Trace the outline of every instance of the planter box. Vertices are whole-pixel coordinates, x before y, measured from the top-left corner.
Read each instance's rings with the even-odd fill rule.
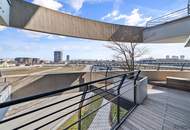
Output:
[[[144,100],[147,96],[147,90],[148,78],[146,77],[145,77],[141,78],[141,79],[137,81],[136,97],[136,101],[138,105],[139,104],[143,103]],[[134,102],[134,80],[132,80],[126,79],[125,82],[127,82],[127,85],[125,84],[124,83],[121,89],[121,91],[122,96],[121,97],[129,101]],[[124,92],[126,93],[122,94]],[[115,94],[117,94],[116,92]]]
[[[190,91],[190,79],[189,78],[185,78],[173,77],[169,77],[168,75],[167,80],[167,86],[173,88],[186,91]]]
[[[143,77],[141,80],[137,81],[137,84],[136,97],[137,95],[136,99],[138,104],[142,104],[144,100],[147,96],[147,90],[148,78],[147,77]]]

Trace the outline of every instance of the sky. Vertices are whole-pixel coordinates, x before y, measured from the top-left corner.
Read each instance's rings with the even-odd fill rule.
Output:
[[[151,19],[172,11],[178,10],[187,6],[187,0],[159,0],[155,1],[149,0],[27,0],[25,1],[40,5],[55,10],[73,15],[92,19],[100,21],[119,24],[141,26],[145,26],[146,22]],[[30,57],[36,57],[47,60],[53,60],[53,51],[58,50],[63,51],[64,57],[66,59],[66,55],[70,55],[71,59],[90,59],[109,60],[113,59],[114,52],[104,46],[110,43],[105,42],[90,40],[59,36],[39,33],[27,31],[4,27],[0,26],[0,58]],[[148,49],[148,53],[141,58],[153,57],[154,58],[163,58],[167,55],[184,55],[190,60],[190,48],[185,48],[185,43],[179,44],[151,44],[139,45]]]

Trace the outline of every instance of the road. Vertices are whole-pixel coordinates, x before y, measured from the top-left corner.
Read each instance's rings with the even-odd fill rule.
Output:
[[[111,128],[109,121],[109,115],[111,107],[111,104],[110,103],[100,109],[97,113],[95,117],[88,130],[110,130]],[[105,99],[104,99],[101,106],[107,103],[109,102]]]
[[[81,71],[84,72],[90,72],[92,70],[90,70],[92,65],[86,65],[86,67]]]
[[[63,108],[76,102],[80,100],[81,98],[81,96],[80,96],[76,98],[65,102],[63,103],[58,104],[54,106],[52,106],[28,115],[6,123],[0,125],[0,130],[8,130],[12,129],[29,122],[49,114]],[[26,103],[9,108],[9,110],[5,118],[10,117],[26,112],[33,110],[40,107],[45,106],[52,103],[65,99],[79,94],[79,92],[77,93],[72,93],[59,95],[46,98],[38,100],[38,101]],[[74,109],[78,108],[78,105],[76,105],[72,107],[63,111],[57,113],[41,120],[36,122],[19,130],[29,130],[34,129],[38,127],[63,115],[73,110]],[[59,123],[64,121],[71,117],[73,113],[52,123],[41,129],[39,130],[51,130],[59,124]]]

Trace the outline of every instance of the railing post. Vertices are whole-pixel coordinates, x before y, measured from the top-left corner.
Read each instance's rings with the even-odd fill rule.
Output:
[[[161,70],[160,69],[160,62],[157,67],[157,71]]]
[[[106,66],[106,71],[105,78],[107,78],[108,74],[109,68],[110,67]],[[105,80],[105,88],[107,91],[107,80]]]
[[[139,70],[134,80],[134,103],[137,104],[136,98],[137,94],[136,96],[137,86],[137,81],[139,76],[141,72],[140,70]]]
[[[190,15],[190,0],[188,0],[188,8],[187,6],[188,10],[188,15]]]
[[[88,85],[84,88],[83,93],[83,95],[82,95],[80,104],[79,105],[78,118],[79,122],[78,123],[78,130],[82,130],[82,126],[81,128],[82,124],[81,122],[82,114],[82,108],[86,95],[87,90],[88,92]]]
[[[183,63],[181,67],[181,71],[185,70],[184,69],[185,63]]]
[[[119,94],[120,96],[120,90],[122,86],[124,81],[125,81],[127,75],[125,74],[122,78],[122,79],[118,87],[117,92],[117,97],[118,95],[117,102],[117,123],[121,122],[120,121],[120,99]]]

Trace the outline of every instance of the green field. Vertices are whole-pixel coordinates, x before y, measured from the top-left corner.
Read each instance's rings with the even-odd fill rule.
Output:
[[[97,109],[101,106],[103,99],[101,98],[99,97],[101,96],[97,96],[93,97],[90,101],[91,102],[99,98],[101,99],[98,100],[94,102],[89,105],[88,105],[82,109],[82,117],[86,116],[88,114],[93,111]],[[82,127],[81,130],[87,130],[91,124],[96,115],[97,112],[94,113],[89,116],[87,116],[83,121],[82,119],[81,126]],[[70,125],[74,123],[78,120],[78,112],[76,113],[62,125],[56,130],[62,130]],[[69,130],[78,130],[78,124],[75,125],[69,128]]]
[[[113,103],[112,103],[111,107],[110,116],[110,121],[112,127],[117,121],[117,105]],[[126,115],[128,111],[127,110],[120,107],[120,119],[121,119]]]

